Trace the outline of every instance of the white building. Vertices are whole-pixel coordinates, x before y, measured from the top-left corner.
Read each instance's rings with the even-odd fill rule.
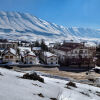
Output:
[[[53,54],[49,52],[43,52],[42,57],[42,58],[46,64],[53,65],[57,65],[58,63],[58,59],[57,55]]]
[[[38,58],[37,57],[34,52],[32,52],[30,47],[19,47],[21,57],[21,61],[27,64],[38,64],[39,62]]]
[[[23,58],[23,62],[27,64],[37,64],[38,62],[36,55],[32,52],[30,52],[25,54],[24,54]]]

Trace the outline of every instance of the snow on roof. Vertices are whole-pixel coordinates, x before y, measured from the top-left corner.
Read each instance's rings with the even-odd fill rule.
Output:
[[[10,52],[15,55],[16,55],[16,50],[15,50],[11,48],[10,47]]]
[[[31,48],[29,47],[19,47],[20,51],[27,51],[31,52]]]
[[[96,44],[93,42],[88,42],[84,44],[86,45],[84,46],[89,47],[96,47]]]
[[[18,42],[16,42],[0,42],[0,44],[14,44]]]
[[[36,56],[33,52],[29,52],[29,53],[23,51],[21,52],[20,53],[22,57],[29,56]]]
[[[4,53],[5,54],[9,52],[15,55],[16,55],[16,50],[12,48],[9,48],[5,50]]]
[[[36,56],[33,52],[29,52],[28,55],[35,56]]]
[[[5,49],[0,49],[0,52],[3,52],[4,50]]]
[[[32,50],[41,50],[41,47],[33,47]]]
[[[24,56],[24,52],[22,50],[20,53],[23,58]]]
[[[50,57],[53,56],[58,56],[54,54],[49,52],[44,52],[44,56]]]

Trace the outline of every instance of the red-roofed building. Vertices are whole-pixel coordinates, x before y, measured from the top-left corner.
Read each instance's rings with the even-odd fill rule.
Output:
[[[23,62],[27,64],[37,64],[37,59],[36,55],[32,52],[28,52],[30,53],[25,53],[23,56]]]

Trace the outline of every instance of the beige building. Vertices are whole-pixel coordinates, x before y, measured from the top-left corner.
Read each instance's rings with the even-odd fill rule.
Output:
[[[11,48],[8,48],[6,49],[2,52],[2,62],[6,63],[9,62],[16,62],[18,60],[18,56],[16,52],[17,51]]]

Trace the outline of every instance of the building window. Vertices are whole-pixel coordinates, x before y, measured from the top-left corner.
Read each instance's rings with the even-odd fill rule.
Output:
[[[9,56],[5,56],[5,59],[9,59]]]
[[[15,45],[13,43],[13,48],[15,48]]]
[[[32,64],[32,62],[29,63]]]
[[[13,56],[10,56],[10,59],[13,59]]]
[[[79,53],[83,53],[83,50],[80,50]]]
[[[84,52],[87,53],[87,51]]]
[[[53,58],[50,59],[53,60]]]
[[[1,52],[0,50],[0,57],[2,53]]]
[[[53,64],[53,62],[50,63]]]
[[[76,56],[72,56],[73,60],[75,57]]]
[[[32,60],[32,57],[29,59]]]
[[[84,57],[87,58],[87,56]]]
[[[77,51],[74,52],[77,53]]]
[[[73,54],[73,51],[71,51],[71,54]]]

